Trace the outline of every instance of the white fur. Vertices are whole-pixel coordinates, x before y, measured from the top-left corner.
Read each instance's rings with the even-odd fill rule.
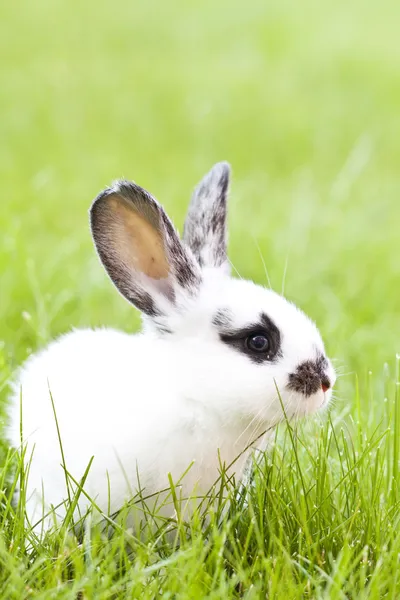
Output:
[[[65,479],[49,387],[54,401],[68,471],[79,481],[91,457],[95,456],[85,489],[105,513],[109,510],[107,472],[110,479],[111,513],[117,510],[137,487],[137,468],[145,496],[168,487],[168,471],[177,482],[191,462],[196,461],[183,480],[183,494],[190,494],[196,485],[200,494],[208,491],[219,474],[218,448],[222,460],[228,465],[264,430],[282,420],[283,415],[275,384],[278,388],[288,417],[313,413],[330,400],[330,392],[320,392],[308,398],[285,389],[288,376],[302,360],[315,359],[318,351],[323,353],[323,345],[316,326],[293,305],[271,291],[247,281],[232,279],[210,270],[198,298],[185,316],[171,318],[174,334],[162,337],[149,329],[145,334],[131,335],[107,329],[75,331],[62,337],[26,363],[15,389],[10,436],[15,445],[19,446],[19,389],[22,393],[24,437],[30,450],[34,449],[29,478],[27,512],[33,524],[42,512],[40,491],[44,485],[46,505],[57,505],[66,498]],[[222,344],[210,320],[220,306],[229,308],[238,327],[253,322],[261,310],[268,314],[283,333],[283,359],[276,364],[255,365],[245,356]],[[233,466],[240,477],[248,452]],[[89,503],[82,496],[81,510]],[[333,383],[334,375],[331,365],[328,373]]]
[[[248,281],[230,278],[223,268],[206,267],[202,271],[202,282],[197,294],[187,294],[184,303],[170,309],[163,323],[172,333],[162,333],[157,328],[157,321],[146,316],[144,331],[134,336],[108,329],[75,331],[63,336],[26,362],[15,385],[11,410],[10,439],[17,448],[20,444],[20,393],[22,401],[24,439],[33,455],[28,482],[27,514],[32,524],[42,516],[42,485],[44,490],[45,513],[49,505],[58,506],[66,497],[65,477],[50,393],[54,401],[67,469],[76,480],[81,478],[92,456],[94,460],[84,489],[105,513],[117,511],[138,489],[137,473],[145,497],[168,486],[168,472],[177,482],[193,460],[193,465],[182,481],[182,496],[206,493],[219,476],[220,460],[229,466],[261,433],[283,420],[281,399],[288,418],[311,414],[330,401],[331,392],[319,391],[308,398],[287,388],[289,374],[301,363],[325,353],[321,337],[314,323],[292,304],[272,291]],[[282,357],[275,362],[256,364],[247,356],[223,343],[212,320],[220,309],[228,310],[234,328],[243,328],[257,321],[261,313],[266,313],[282,333]],[[251,448],[230,469],[240,478]],[[336,377],[330,362],[326,373],[333,384]],[[82,494],[80,501],[81,512],[90,502]],[[62,507],[57,511],[62,517],[66,510]],[[108,477],[111,495],[108,506]]]

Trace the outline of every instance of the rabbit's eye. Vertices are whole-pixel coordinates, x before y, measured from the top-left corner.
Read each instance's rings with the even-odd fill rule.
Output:
[[[261,313],[259,320],[249,324],[247,327],[236,329],[229,329],[229,323],[221,319],[221,315],[217,315],[218,319],[214,324],[223,329],[219,334],[221,341],[226,344],[245,355],[254,363],[258,364],[262,364],[266,362],[275,362],[282,356],[281,349],[281,336],[279,330],[271,319],[266,314]]]
[[[270,349],[270,345],[269,340],[264,334],[259,333],[253,334],[247,337],[246,344],[247,348],[253,352],[261,353],[266,352]]]

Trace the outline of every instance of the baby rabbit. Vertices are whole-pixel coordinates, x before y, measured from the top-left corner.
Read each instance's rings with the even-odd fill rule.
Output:
[[[330,401],[335,375],[316,325],[294,305],[276,293],[247,280],[231,278],[227,250],[227,200],[230,166],[220,162],[205,176],[192,194],[182,240],[162,207],[150,193],[134,183],[120,179],[96,198],[90,210],[91,231],[98,255],[114,285],[125,298],[143,313],[143,330],[135,336],[109,329],[72,331],[27,360],[14,387],[11,417],[10,437],[15,447],[20,446],[20,410],[22,401],[23,438],[32,457],[27,487],[27,514],[32,525],[53,506],[61,517],[66,513],[66,469],[78,482],[93,455],[94,459],[85,483],[85,491],[106,514],[116,512],[141,487],[144,497],[168,487],[168,473],[176,483],[194,461],[180,483],[183,496],[206,493],[219,476],[222,462],[240,479],[253,441],[284,418],[282,406],[289,419],[312,414]],[[78,504],[82,515],[90,501],[82,493]],[[58,424],[64,458],[62,458],[57,428]],[[53,521],[47,517],[45,527]]]

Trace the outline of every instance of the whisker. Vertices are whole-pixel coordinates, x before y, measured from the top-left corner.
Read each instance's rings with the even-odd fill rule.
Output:
[[[258,437],[256,434],[258,430],[258,429],[262,423],[262,419],[258,419],[255,424],[255,425],[250,434],[247,440],[246,445],[247,446],[249,446],[256,437]],[[260,440],[257,441],[260,443]]]
[[[267,280],[269,288],[272,289],[273,289],[271,283],[266,265],[259,246],[257,241],[252,234],[252,238],[255,244],[261,260]]]
[[[236,439],[234,444],[237,444],[242,437],[246,432],[252,425],[255,420],[259,419],[260,416],[264,408],[265,407],[261,407],[259,411],[256,414],[250,421],[243,431],[240,434],[237,439]]]
[[[285,262],[283,276],[282,280],[281,295],[284,296],[285,289],[286,279],[288,264],[289,257],[291,250],[291,243],[290,245],[287,252]]]
[[[232,261],[228,258],[229,263],[232,268],[240,279],[243,279],[236,267],[234,265]]]

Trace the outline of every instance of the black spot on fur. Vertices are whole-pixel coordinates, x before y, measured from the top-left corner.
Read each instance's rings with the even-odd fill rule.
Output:
[[[219,309],[212,319],[212,324],[218,328],[222,328],[225,329],[229,328],[230,325],[232,321],[232,315],[230,309]]]
[[[305,361],[298,366],[295,372],[290,374],[288,388],[289,389],[302,394],[307,397],[316,393],[321,389],[321,385],[324,384],[329,388],[330,384],[326,374],[326,370],[328,363],[324,356],[320,355],[315,361]]]
[[[223,330],[219,333],[221,341],[236,350],[249,357],[251,361],[257,364],[261,364],[267,362],[275,362],[282,357],[281,346],[281,338],[280,331],[273,322],[266,314],[262,313],[259,321],[239,329],[226,329],[223,325]],[[258,353],[249,349],[247,345],[247,339],[255,335],[262,335],[268,338],[269,343],[269,347],[266,352]]]
[[[162,318],[157,320],[157,318],[153,320],[153,324],[154,324],[158,332],[164,335],[168,335],[172,334],[172,330],[169,327],[165,322],[162,322]]]

